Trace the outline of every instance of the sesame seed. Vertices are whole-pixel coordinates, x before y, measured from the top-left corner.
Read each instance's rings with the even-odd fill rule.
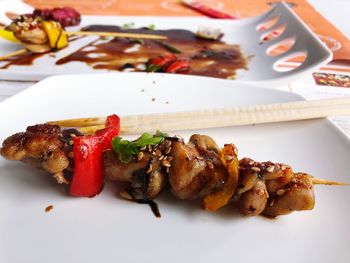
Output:
[[[210,161],[208,159],[207,164],[209,168],[210,169],[214,169],[214,164]]]
[[[162,154],[160,150],[158,148],[155,153],[156,153],[156,156],[161,156]]]
[[[169,161],[165,160],[163,160],[162,163],[163,166],[166,167],[171,167],[171,165]]]
[[[165,145],[166,147],[170,147],[172,144],[173,143],[169,140],[166,140]]]
[[[249,161],[249,163],[248,164],[252,166],[252,164],[253,166],[255,162],[253,161]]]
[[[139,149],[142,150],[140,151],[146,150],[146,146],[143,147]]]
[[[265,190],[261,189],[260,189],[258,193],[260,195],[264,195],[265,194]]]
[[[286,192],[285,191],[284,189],[280,189],[276,192],[277,194],[277,195],[281,196],[282,195]]]
[[[167,158],[163,155],[162,155],[157,159],[160,161],[164,159],[165,158]]]
[[[275,202],[275,199],[274,198],[270,201],[269,206],[273,206]]]
[[[173,157],[169,156],[167,156],[166,159],[167,160],[170,162],[173,160]]]
[[[252,168],[251,166],[251,170],[256,172],[260,172],[262,170],[258,167],[253,166]]]
[[[228,161],[233,160],[233,156],[229,155],[224,155],[224,159]]]
[[[165,149],[165,154],[169,154],[172,148],[170,147],[169,147]]]
[[[151,173],[153,168],[151,164],[150,164],[146,171],[147,174]]]
[[[166,173],[168,173],[169,175],[170,169],[168,166],[166,169]]]
[[[144,153],[140,151],[137,156],[138,161],[142,160],[144,156]]]
[[[281,168],[283,170],[284,170],[288,167],[286,165],[282,165]]]
[[[68,144],[71,145],[73,145],[73,140],[69,140]]]
[[[268,172],[271,173],[274,171],[275,167],[274,166],[270,166],[266,168],[267,173]]]
[[[73,138],[77,136],[74,134],[70,134],[70,138],[71,137]]]

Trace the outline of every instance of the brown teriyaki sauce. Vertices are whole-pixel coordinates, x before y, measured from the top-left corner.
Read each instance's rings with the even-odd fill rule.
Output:
[[[149,34],[165,35],[168,38],[164,40],[153,40],[121,38],[101,38],[86,45],[69,55],[56,61],[56,65],[62,65],[72,62],[83,62],[95,69],[142,72],[146,71],[146,62],[150,59],[168,53],[174,53],[178,59],[186,59],[190,61],[190,69],[188,74],[193,75],[198,75],[229,79],[235,79],[237,69],[247,69],[247,58],[243,55],[239,46],[226,43],[220,40],[212,40],[197,37],[195,33],[187,30],[178,29],[162,30],[152,30],[148,28],[128,29],[124,29],[118,26],[108,25],[91,25],[82,29],[82,31],[117,32]],[[31,65],[36,58],[42,56],[42,54],[33,54],[29,52],[28,53],[8,59],[8,63],[1,67],[1,70],[13,65]],[[176,52],[166,47],[170,46],[181,53]]]
[[[57,61],[56,65],[60,65],[71,62],[76,61],[84,62],[96,69],[101,69],[126,71],[145,71],[145,63],[151,58],[168,53],[174,53],[180,59],[189,59],[191,67],[188,74],[195,75],[201,75],[222,78],[235,78],[237,69],[247,69],[247,60],[242,53],[238,45],[228,44],[220,40],[210,40],[197,37],[195,33],[187,30],[176,29],[164,30],[151,30],[147,28],[133,29],[122,29],[121,27],[108,25],[91,25],[82,29],[83,31],[118,32],[149,34],[165,35],[168,39],[164,40],[151,40],[141,39],[113,38],[101,39],[94,41],[71,54]],[[173,47],[181,53],[178,53],[168,49],[167,45]]]

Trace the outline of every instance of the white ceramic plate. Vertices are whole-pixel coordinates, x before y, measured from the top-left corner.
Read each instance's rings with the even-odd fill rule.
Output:
[[[118,199],[114,186],[109,183],[101,194],[94,198],[77,198],[68,196],[66,187],[55,184],[49,175],[20,163],[0,159],[0,262],[67,262],[177,262],[350,262],[350,212],[349,207],[350,189],[346,187],[316,186],[316,206],[313,211],[299,212],[273,220],[262,217],[244,218],[230,207],[216,213],[210,213],[201,209],[199,203],[180,201],[165,193],[158,198],[162,219],[156,219],[147,206]],[[111,113],[130,114],[188,110],[302,100],[299,96],[275,90],[266,90],[225,81],[186,76],[136,73],[128,74],[81,75],[49,78],[0,104],[1,141],[14,132],[23,131],[27,125],[53,120],[77,117],[106,115]],[[176,133],[187,138],[194,132],[211,135],[221,145],[226,142],[233,142],[239,147],[240,157],[249,156],[258,160],[271,160],[288,163],[298,171],[306,171],[320,178],[350,182],[349,171],[350,142],[332,123],[325,119],[318,120],[180,132]],[[48,213],[43,212],[48,205],[54,205],[54,210]]]
[[[146,27],[153,24],[159,29],[184,29],[196,32],[199,26],[204,26],[221,29],[224,34],[223,40],[228,43],[240,45],[244,54],[249,57],[248,70],[238,70],[236,80],[261,86],[277,86],[286,84],[295,79],[312,72],[331,61],[332,53],[293,12],[285,3],[279,3],[266,13],[256,17],[237,20],[225,20],[184,17],[180,18],[158,17],[124,17],[102,16],[83,16],[81,26],[94,24],[119,25],[134,23],[136,27]],[[64,74],[91,73],[102,72],[102,70],[96,70],[84,63],[78,62],[72,62],[62,65],[55,65],[56,61],[70,54],[80,48],[97,39],[97,37],[88,37],[70,43],[69,47],[55,53],[54,57],[48,54],[35,60],[32,66],[12,66],[7,69],[0,69],[0,79],[21,80],[40,80],[48,76]],[[298,67],[286,72],[275,71],[276,67],[280,62],[297,55],[303,54],[307,55],[305,61]],[[295,38],[295,44],[287,51],[277,56],[268,56],[266,51],[291,38]],[[262,39],[270,32],[276,31],[281,26],[285,26],[285,30],[281,35],[270,41],[261,44]],[[14,44],[0,40],[0,54],[6,54],[14,50]],[[258,29],[262,23],[274,17],[279,18],[270,29],[260,32]],[[0,16],[12,4],[8,1],[4,1],[9,5],[0,10]],[[72,31],[79,28],[68,28]],[[6,63],[0,62],[0,67]]]

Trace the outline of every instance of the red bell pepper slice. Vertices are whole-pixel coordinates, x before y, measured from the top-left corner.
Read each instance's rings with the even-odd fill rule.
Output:
[[[167,54],[160,56],[155,57],[148,60],[147,65],[147,71],[150,72],[157,72],[163,69],[163,67],[164,67],[173,61],[174,61],[178,58],[175,55],[168,53]]]
[[[96,131],[95,136],[99,137],[102,142],[102,149],[103,151],[111,148],[111,143],[113,138],[117,136],[119,134],[120,126],[120,118],[116,115],[115,114],[107,117],[105,125],[106,128]]]
[[[165,72],[168,73],[188,73],[190,68],[190,62],[186,60],[177,60],[175,61],[174,61],[166,67]]]
[[[70,194],[74,196],[84,196],[89,197],[93,196],[97,194],[101,191],[103,184],[104,179],[102,172],[102,146],[101,142],[97,136],[81,136],[74,138],[74,173],[71,184],[70,189]]]
[[[105,124],[106,128],[98,131],[94,135],[86,136],[78,136],[73,139],[74,145],[74,172],[70,188],[70,194],[74,196],[89,197],[94,196],[102,190],[104,179],[102,161],[102,155],[104,151],[110,148],[112,139],[119,134],[120,126],[120,118],[116,115],[108,116]]]
[[[159,66],[159,67],[163,67],[164,65],[177,59],[177,57],[175,55],[168,53],[167,54],[153,58],[151,58],[148,62],[148,64]]]

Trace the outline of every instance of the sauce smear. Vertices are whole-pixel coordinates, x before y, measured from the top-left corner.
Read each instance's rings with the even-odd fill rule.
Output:
[[[130,29],[124,29],[118,26],[108,25],[91,25],[82,29],[82,31],[117,32],[135,33],[164,35],[168,38],[165,40],[152,40],[120,38],[101,38],[86,45],[69,55],[56,61],[56,65],[63,65],[72,62],[83,62],[95,69],[142,72],[147,71],[147,67],[146,63],[149,59],[154,58],[167,53],[172,53],[179,59],[187,59],[190,63],[190,69],[188,74],[214,77],[228,79],[235,79],[237,69],[247,69],[247,59],[242,53],[238,45],[230,44],[224,42],[220,40],[213,40],[197,37],[195,33],[187,30],[178,29],[162,30],[152,30],[148,28]],[[36,58],[42,56],[42,54],[33,54],[29,52],[28,53],[8,59],[8,63],[0,68],[5,69],[12,65],[31,65]]]

